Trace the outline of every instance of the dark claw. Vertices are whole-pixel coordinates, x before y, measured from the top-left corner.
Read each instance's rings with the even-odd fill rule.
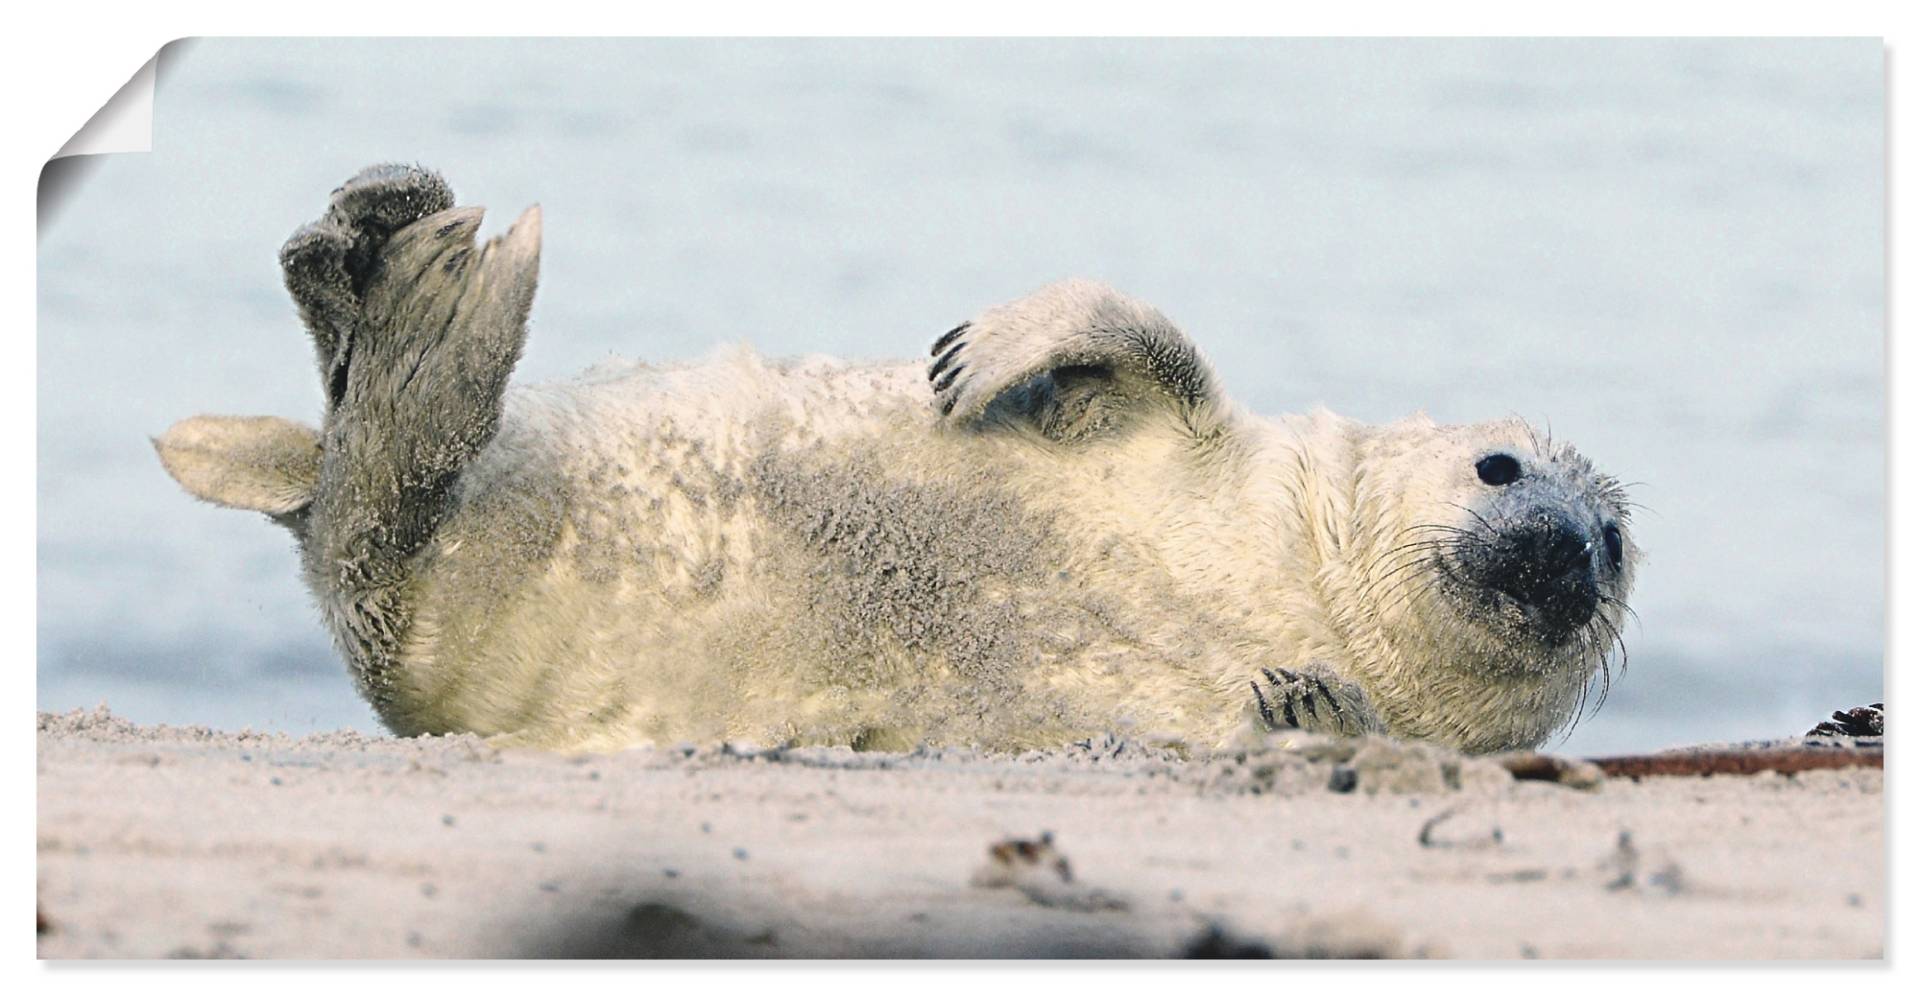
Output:
[[[1292,673],[1284,669],[1276,669],[1262,668],[1261,673],[1279,694],[1279,697],[1287,727],[1301,728],[1292,703],[1292,695],[1288,693],[1286,685],[1296,679]],[[1260,697],[1262,708],[1272,727],[1279,728],[1279,724],[1272,722],[1271,710],[1267,707],[1264,697]],[[1256,685],[1256,697],[1260,696]]]
[[[960,373],[964,370],[966,365],[962,363],[954,366],[943,375],[941,379],[934,383],[934,391],[939,392],[944,392],[951,386]]]
[[[963,341],[958,343],[950,350],[943,354],[934,362],[929,371],[928,376],[930,381],[939,375],[954,359],[967,344]]]
[[[1285,686],[1298,680],[1296,675],[1283,668],[1275,670],[1263,668],[1262,672],[1269,682],[1282,692],[1281,701],[1286,725],[1295,728],[1301,728],[1293,704],[1293,696],[1286,692]]]
[[[948,395],[941,399],[941,412],[942,416],[949,415],[957,404],[958,395]]]
[[[1269,730],[1277,728],[1277,724],[1271,708],[1258,687],[1257,682],[1250,682],[1250,686],[1254,692],[1260,715]]]
[[[1319,695],[1326,701],[1336,716],[1341,716],[1342,712],[1338,700],[1320,678],[1316,676],[1308,678],[1318,691]]]
[[[969,320],[960,324],[935,341],[930,351],[930,355],[938,355],[952,342],[967,330],[971,324]]]

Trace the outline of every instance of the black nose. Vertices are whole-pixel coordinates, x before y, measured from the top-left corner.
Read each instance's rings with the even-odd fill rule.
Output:
[[[1515,531],[1513,537],[1521,562],[1522,573],[1538,581],[1555,581],[1576,570],[1583,570],[1590,565],[1592,544],[1581,530],[1566,521],[1554,518],[1540,518]]]
[[[1561,515],[1540,515],[1506,526],[1491,540],[1484,577],[1490,585],[1537,611],[1537,618],[1549,637],[1563,638],[1588,622],[1598,603],[1598,590],[1593,573],[1593,540],[1588,531]]]

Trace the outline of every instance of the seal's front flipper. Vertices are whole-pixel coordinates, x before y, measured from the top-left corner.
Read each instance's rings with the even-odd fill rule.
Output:
[[[1097,437],[1153,409],[1169,411],[1197,435],[1210,430],[1221,405],[1214,376],[1190,340],[1160,312],[1098,283],[1076,280],[1058,283],[960,325],[935,342],[928,375],[941,419],[956,426],[1010,423],[1026,425],[1059,442]]]
[[[319,432],[307,426],[275,417],[198,416],[177,423],[152,442],[167,472],[190,493],[203,500],[228,507],[258,511],[284,518],[303,511],[312,501],[320,472],[322,450]]]
[[[1361,686],[1341,677],[1325,666],[1314,664],[1298,672],[1281,669],[1262,669],[1259,677],[1251,682],[1258,718],[1267,730],[1294,729],[1349,737],[1385,732],[1385,728]]]

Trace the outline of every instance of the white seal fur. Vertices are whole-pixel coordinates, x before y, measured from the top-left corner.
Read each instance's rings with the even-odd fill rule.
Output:
[[[299,537],[307,578],[363,692],[396,734],[473,732],[568,749],[721,738],[899,748],[925,741],[1006,749],[1054,745],[1119,728],[1215,747],[1246,724],[1423,737],[1477,751],[1534,745],[1574,718],[1591,682],[1606,679],[1637,557],[1619,487],[1564,445],[1549,445],[1518,420],[1444,427],[1419,416],[1375,427],[1324,413],[1263,419],[1228,401],[1192,343],[1160,313],[1096,283],[1068,281],[984,314],[937,340],[932,365],[771,359],[733,347],[689,367],[605,366],[567,384],[506,388],[524,336],[538,262],[538,211],[476,251],[477,210],[457,208],[439,176],[413,167],[374,167],[334,193],[327,217],[296,234],[283,252],[288,284],[315,339],[328,404],[320,432],[278,419],[190,418],[155,441],[166,468],[196,497],[268,513]]]

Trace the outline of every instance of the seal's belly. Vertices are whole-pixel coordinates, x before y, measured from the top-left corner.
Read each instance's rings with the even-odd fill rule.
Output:
[[[416,567],[419,588],[402,671],[417,728],[515,734],[532,742],[583,747],[723,738],[903,746],[924,739],[1004,745],[1058,743],[1131,721],[1150,728],[1191,725],[1177,716],[1215,707],[1187,675],[1199,655],[1187,623],[1200,607],[1169,613],[1152,554],[1126,536],[1089,542],[1083,495],[1069,495],[1059,479],[1061,460],[1012,440],[943,434],[931,428],[915,383],[882,368],[847,368],[833,378],[748,361],[748,370],[696,371],[517,399],[499,439],[466,476],[460,508]]]

